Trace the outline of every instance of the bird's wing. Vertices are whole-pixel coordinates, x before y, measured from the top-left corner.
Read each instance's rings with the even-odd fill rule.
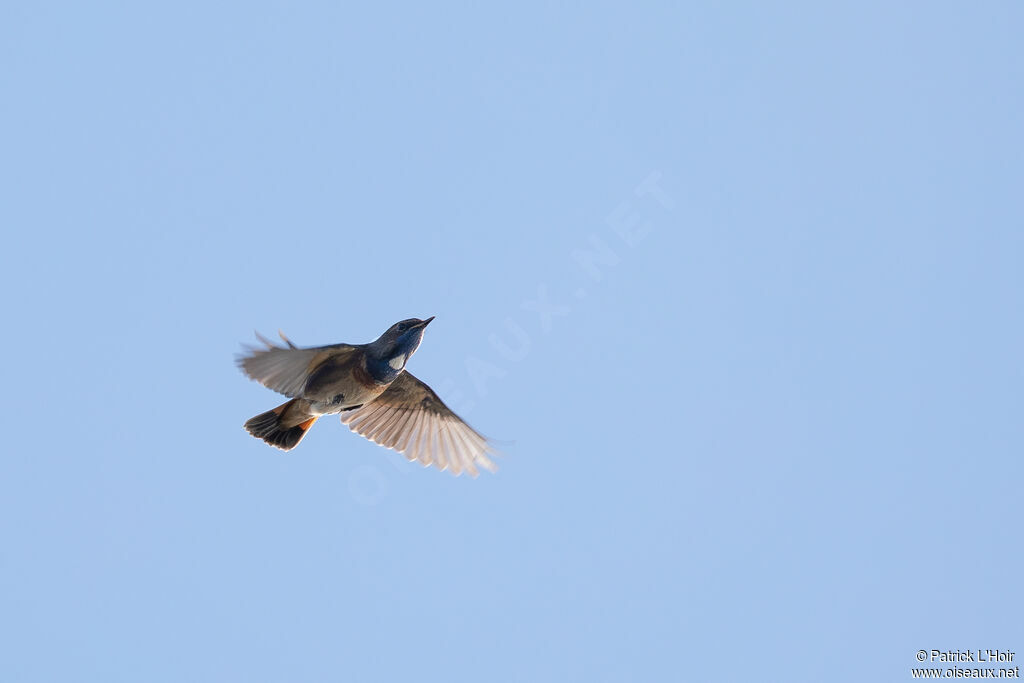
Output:
[[[433,390],[406,371],[401,373],[378,398],[358,409],[341,414],[341,421],[354,431],[376,443],[404,454],[407,459],[419,461],[425,466],[433,464],[441,470],[450,469],[457,475],[464,471],[475,477],[480,466],[492,472],[497,468],[486,454],[495,452],[487,440],[463,421],[445,405]]]
[[[352,352],[356,347],[344,344],[305,348],[297,347],[281,333],[279,333],[288,347],[278,346],[257,333],[257,338],[265,344],[265,348],[246,347],[247,353],[237,357],[237,364],[247,376],[273,390],[292,398],[299,396],[311,371],[327,358]]]

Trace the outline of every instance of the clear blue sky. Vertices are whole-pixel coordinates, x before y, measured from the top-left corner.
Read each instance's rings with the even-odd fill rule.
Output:
[[[1022,524],[1024,311],[1024,11],[1019,3],[807,3],[688,6],[522,5],[500,11],[457,5],[366,8],[330,3],[55,3],[9,5],[0,24],[0,161],[4,343],[3,454],[0,464],[0,681],[908,681],[917,649],[1005,648],[1024,654]],[[499,473],[470,480],[419,468],[324,419],[295,451],[284,455],[245,434],[242,422],[281,401],[235,369],[239,344],[281,328],[299,344],[370,341],[398,319],[437,315],[410,367],[504,450]]]

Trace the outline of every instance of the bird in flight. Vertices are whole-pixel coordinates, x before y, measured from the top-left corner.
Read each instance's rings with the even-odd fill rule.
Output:
[[[256,333],[265,348],[246,347],[247,353],[238,357],[237,363],[246,376],[291,399],[276,408],[251,418],[244,425],[249,434],[285,451],[295,447],[320,416],[340,413],[342,423],[369,440],[402,453],[407,459],[449,470],[458,475],[464,472],[476,477],[479,466],[492,472],[497,468],[487,455],[494,452],[488,441],[449,409],[431,388],[404,369],[405,365],[418,347],[432,317],[425,320],[411,318],[394,324],[376,340],[367,344],[340,344],[301,348],[279,333],[286,346],[277,346]]]

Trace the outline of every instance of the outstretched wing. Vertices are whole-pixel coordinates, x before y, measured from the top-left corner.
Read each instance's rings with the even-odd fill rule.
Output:
[[[237,364],[247,376],[273,390],[292,398],[299,396],[311,371],[317,367],[326,358],[353,351],[356,347],[344,344],[305,348],[298,348],[279,331],[280,336],[287,346],[278,346],[256,333],[257,338],[265,344],[265,348],[246,347],[247,353],[237,357]]]
[[[425,466],[433,464],[441,470],[450,469],[457,475],[464,471],[475,477],[478,473],[477,466],[493,471],[497,468],[487,455],[494,452],[487,440],[463,421],[445,405],[433,390],[406,371],[401,373],[378,398],[360,408],[341,415],[341,421],[354,431],[374,442],[404,454],[407,459],[419,461]]]

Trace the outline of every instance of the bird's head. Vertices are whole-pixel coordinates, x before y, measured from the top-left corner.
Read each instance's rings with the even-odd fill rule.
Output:
[[[421,341],[425,328],[434,318],[433,316],[425,320],[413,318],[401,321],[393,325],[376,340],[369,345],[369,350],[375,358],[385,362],[395,371],[401,371],[409,357],[415,352]]]

